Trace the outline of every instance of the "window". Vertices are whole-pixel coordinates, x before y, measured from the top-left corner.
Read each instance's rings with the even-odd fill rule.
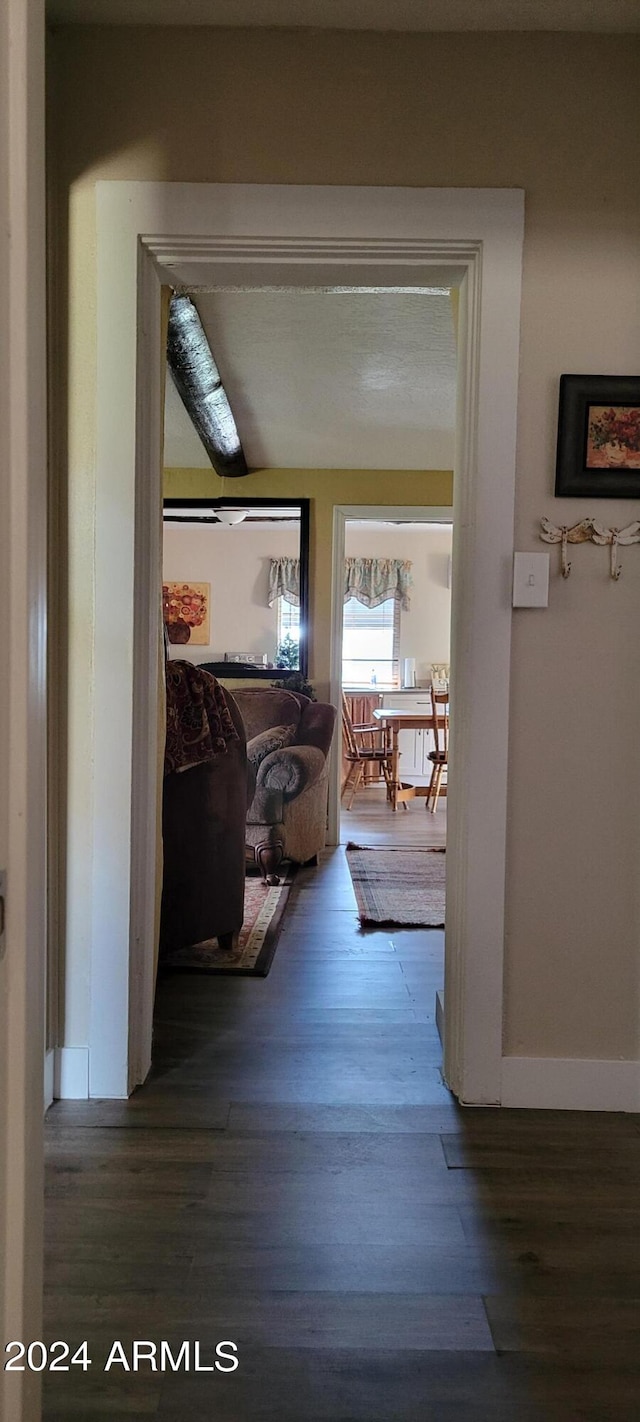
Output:
[[[344,604],[342,663],[342,680],[345,687],[370,685],[394,686],[399,684],[399,653],[400,609],[399,602],[393,597],[370,609],[353,597]]]
[[[298,646],[300,639],[300,607],[292,604],[282,597],[277,598],[277,648],[289,636]]]

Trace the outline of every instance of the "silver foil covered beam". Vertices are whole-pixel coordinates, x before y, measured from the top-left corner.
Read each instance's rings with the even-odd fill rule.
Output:
[[[241,477],[249,473],[232,411],[196,307],[188,295],[173,295],[170,305],[167,346],[167,359],[172,378],[189,416],[217,473],[222,476]]]

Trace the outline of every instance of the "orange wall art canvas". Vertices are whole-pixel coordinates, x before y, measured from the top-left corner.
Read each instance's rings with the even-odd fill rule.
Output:
[[[163,615],[169,641],[173,644],[184,644],[208,646],[210,642],[210,583],[198,582],[182,582],[173,581],[163,583]]]

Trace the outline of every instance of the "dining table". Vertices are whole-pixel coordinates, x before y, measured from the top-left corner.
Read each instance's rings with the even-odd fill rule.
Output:
[[[396,811],[399,804],[415,798],[418,789],[414,785],[403,783],[400,777],[400,753],[398,739],[401,730],[434,730],[435,717],[432,709],[424,713],[418,711],[399,708],[381,707],[373,710],[373,717],[390,737],[391,753],[391,774],[390,801],[392,810]],[[439,714],[437,718],[438,729],[444,729],[447,718]]]

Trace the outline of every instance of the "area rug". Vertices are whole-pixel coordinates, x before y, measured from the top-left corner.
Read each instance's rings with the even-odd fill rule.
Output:
[[[234,974],[266,977],[272,964],[281,930],[291,887],[297,866],[291,864],[283,881],[277,886],[271,887],[266,885],[259,874],[248,874],[245,883],[245,902],[244,921],[234,952],[221,951],[215,938],[168,953],[162,960],[162,968],[221,974]]]
[[[445,911],[445,849],[432,849],[371,847],[360,846],[350,842],[346,847],[347,860],[353,883],[360,921],[362,925],[444,927]]]

